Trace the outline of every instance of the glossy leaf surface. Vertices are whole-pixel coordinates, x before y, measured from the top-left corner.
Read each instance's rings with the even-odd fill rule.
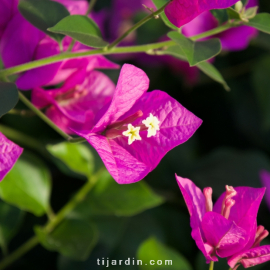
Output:
[[[108,43],[102,39],[101,33],[100,30],[95,22],[91,19],[85,16],[79,15],[72,15],[65,18],[58,23],[54,26],[48,29],[50,31],[56,33],[58,33],[69,36],[85,45],[96,48],[100,48],[104,47],[108,45]]]

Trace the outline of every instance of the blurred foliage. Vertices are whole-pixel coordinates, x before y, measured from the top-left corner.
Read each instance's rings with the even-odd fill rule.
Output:
[[[0,187],[0,196],[4,201],[16,206],[22,210],[28,211],[38,216],[40,216],[47,212],[49,208],[49,203],[51,188],[51,179],[49,171],[45,164],[38,158],[32,154],[24,152],[21,157],[1,184]]]
[[[72,144],[67,142],[63,142],[63,143],[51,145],[47,145],[47,150],[56,158],[54,161],[61,171],[67,175],[74,174],[74,177],[78,177],[78,174],[84,176],[88,178],[92,175],[94,168],[94,159],[92,154],[90,150],[86,145],[82,144]]]
[[[153,259],[171,259],[177,264],[163,269],[204,270],[209,268],[190,235],[189,215],[173,174],[192,179],[199,187],[212,186],[215,199],[224,191],[224,185],[260,187],[258,171],[262,169],[270,170],[270,75],[270,36],[260,33],[247,49],[239,52],[223,52],[215,59],[213,72],[215,79],[225,85],[225,80],[231,88],[231,92],[225,92],[222,86],[201,73],[197,81],[188,82],[183,70],[170,67],[162,60],[162,56],[137,55],[111,56],[110,59],[121,64],[125,62],[131,63],[145,70],[150,79],[150,90],[159,89],[164,90],[205,122],[189,141],[175,148],[166,155],[155,170],[148,175],[144,181],[130,185],[117,185],[107,172],[101,176],[96,185],[89,194],[52,233],[44,233],[42,227],[36,227],[35,231],[45,248],[39,246],[8,268],[12,270],[21,269],[38,270],[90,270],[103,269],[107,266],[97,266],[97,259],[124,260],[130,258],[146,260]],[[1,118],[1,123],[18,130],[47,145],[48,156],[38,148],[34,150],[19,142],[26,150],[13,169],[0,184],[0,195],[3,201],[0,202],[0,245],[4,254],[9,250],[15,250],[32,235],[34,226],[45,224],[46,220],[42,215],[48,211],[50,198],[53,210],[58,211],[85,182],[79,179],[88,180],[102,165],[102,161],[93,149],[87,144],[70,144],[65,142],[51,129],[36,116],[26,117],[8,114]],[[171,29],[165,26],[162,20],[152,20],[136,31],[138,44],[153,42],[167,34]],[[263,201],[257,222],[270,231],[270,211]],[[260,0],[260,12],[270,12],[270,1]],[[112,5],[112,1],[97,1],[96,12]],[[214,265],[217,270],[229,269],[226,260],[222,259]],[[114,269],[140,270],[137,266],[116,265]],[[227,14],[217,11],[212,12],[222,24]],[[116,82],[120,70],[105,71]],[[269,270],[269,262],[252,269]],[[139,12],[133,18],[136,22],[143,17],[145,13]],[[19,102],[15,109],[25,109],[24,105]],[[164,0],[154,0],[157,7]],[[140,269],[149,269],[145,265]],[[106,32],[105,40],[109,39]],[[167,53],[173,55],[175,51]],[[20,226],[20,233],[16,232]]]

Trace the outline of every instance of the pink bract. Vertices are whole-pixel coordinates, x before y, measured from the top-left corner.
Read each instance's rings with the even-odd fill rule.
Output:
[[[11,169],[21,154],[23,150],[22,148],[15,144],[11,141],[6,138],[1,132],[0,135],[0,182]]]
[[[121,184],[133,183],[140,180],[156,167],[164,155],[170,150],[176,146],[188,140],[203,122],[166,93],[158,90],[146,93],[149,86],[149,80],[146,74],[140,69],[132,65],[126,64],[122,67],[114,95],[112,101],[99,112],[96,118],[95,124],[91,129],[82,131],[74,131],[79,135],[87,139],[90,144],[97,150],[108,170],[116,181]],[[151,114],[156,117],[160,122],[159,127],[155,136],[149,137],[146,129],[143,128],[142,121],[146,119]],[[122,134],[128,129],[128,124],[135,126],[141,126],[140,136],[142,140],[136,140],[132,144],[128,144],[128,138]]]
[[[114,83],[105,75],[103,73],[96,71],[88,71],[85,69],[80,69],[72,74],[66,81],[61,88],[58,89],[44,90],[38,87],[33,89],[32,96],[32,102],[36,107],[41,108],[47,107],[46,114],[55,124],[67,133],[73,133],[71,129],[80,130],[93,127],[95,116],[102,107],[111,101],[115,87]]]
[[[242,50],[247,48],[251,39],[255,37],[259,31],[252,27],[246,26],[239,26],[227,30],[217,35],[213,36],[219,38],[221,42],[223,50],[233,51]],[[182,31],[183,34],[188,37],[194,36],[210,30],[218,26],[218,22],[216,18],[212,14],[210,11],[205,11],[190,22],[183,26]],[[245,8],[255,7],[253,6],[258,6],[258,0],[250,0]]]
[[[257,226],[257,214],[262,199],[265,192],[265,188],[238,187],[235,188],[226,186],[226,192],[221,195],[213,207],[212,200],[212,188],[205,188],[203,192],[190,180],[176,175],[176,179],[185,201],[190,214],[190,223],[192,230],[191,234],[197,245],[204,255],[208,263],[211,261],[218,261],[217,255],[222,258],[227,258],[230,267],[236,269],[240,263],[245,267],[248,267],[270,260],[270,246],[259,246],[261,241],[268,235],[268,231],[264,230],[264,226]]]
[[[267,204],[270,210],[270,172],[269,172],[265,170],[261,170],[260,173],[260,178],[262,185],[262,186],[266,187],[266,194],[265,199]]]
[[[235,4],[239,0],[218,0],[220,1],[212,0],[207,1],[201,0],[173,0],[165,9],[165,13],[171,23],[178,27],[180,27],[185,24],[186,24],[191,21],[202,13],[213,9],[224,9],[229,7]]]
[[[0,42],[0,51],[4,65],[7,68],[43,58],[52,56],[60,53],[60,49],[58,43],[30,24],[27,20],[22,17],[17,8],[17,4],[9,5],[6,11],[7,15],[12,13],[12,16],[8,16],[9,20],[8,22],[3,23],[4,32]],[[101,68],[119,68],[119,66],[108,60],[104,56],[98,55],[96,56],[91,56],[74,59],[71,59],[30,70],[22,74],[16,81],[18,87],[23,90],[27,90],[38,87],[56,84],[62,82],[79,69],[87,67],[88,71]],[[85,14],[88,6],[87,1],[81,0],[82,1],[59,0],[60,3],[64,4],[71,14]],[[73,52],[82,52],[90,49],[89,48],[77,42],[73,48]],[[72,39],[66,36],[63,41],[63,46],[64,50],[67,50]],[[99,20],[99,14],[92,14],[95,19]],[[0,23],[0,32],[2,26]]]

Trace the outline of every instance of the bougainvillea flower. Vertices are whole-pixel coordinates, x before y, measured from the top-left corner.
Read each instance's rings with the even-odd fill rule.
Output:
[[[6,138],[1,132],[0,135],[0,182],[11,169],[21,154],[23,150],[22,148],[15,144],[11,141]]]
[[[18,65],[31,61],[35,52],[36,48],[39,43],[45,36],[45,34],[36,28],[23,18],[21,14],[17,10],[17,13],[13,17],[6,27],[2,37],[0,41],[0,50],[3,62],[5,67],[8,68],[13,66]]]
[[[180,27],[187,23],[191,21],[202,13],[213,9],[224,9],[229,7],[235,4],[239,0],[218,0],[220,1],[212,0],[207,1],[199,0],[188,0],[190,1],[182,0],[173,0],[169,3],[165,9],[165,13],[171,23],[178,27]]]
[[[255,28],[247,26],[237,26],[239,27],[234,27],[225,31],[214,36],[220,39],[222,46],[223,50],[227,50],[232,51],[242,50],[248,47],[249,41],[256,36],[258,32]],[[183,26],[182,31],[183,34],[188,37],[194,36],[210,30],[217,27],[219,25],[218,20],[214,17],[210,11],[206,11],[201,14],[190,22]],[[249,0],[245,8],[249,8],[253,7],[258,6],[258,0]]]
[[[67,133],[72,133],[72,129],[80,130],[88,127],[92,127],[94,123],[94,118],[97,113],[103,106],[111,101],[115,87],[114,83],[105,75],[98,71],[88,71],[85,69],[81,69],[72,74],[65,82],[62,87],[58,89],[44,90],[41,88],[34,88],[32,92],[32,103],[39,108],[46,108],[46,115],[59,127]]]
[[[270,210],[270,172],[269,172],[265,170],[261,170],[260,173],[260,178],[262,185],[262,186],[266,187],[266,197],[265,195],[266,202]]]
[[[149,80],[146,74],[140,69],[132,65],[126,64],[122,67],[112,101],[105,106],[98,114],[96,118],[95,124],[91,129],[82,131],[76,131],[77,134],[83,137],[96,149],[108,170],[116,181],[121,184],[133,183],[140,180],[156,167],[164,155],[171,149],[189,139],[201,124],[203,122],[166,93],[158,90],[146,93],[149,86]],[[152,123],[154,130],[149,133],[149,127]],[[149,121],[149,116],[154,121]],[[147,125],[143,124],[145,120]]]
[[[227,258],[230,267],[236,269],[240,263],[245,267],[248,267],[270,260],[270,246],[259,246],[261,241],[268,235],[268,231],[265,230],[263,226],[257,226],[257,213],[262,199],[265,192],[265,188],[238,187],[234,188],[230,186],[226,186],[226,191],[219,198],[213,207],[212,198],[212,188],[208,187],[202,191],[190,180],[176,175],[176,179],[185,200],[190,216],[190,222],[192,230],[191,234],[197,245],[204,255],[208,263],[211,261],[218,261],[217,256],[223,258]]]
[[[5,28],[2,39],[0,41],[0,50],[4,66],[8,68],[13,66],[55,55],[60,53],[60,49],[57,42],[30,24],[17,10],[16,13]],[[119,66],[106,59],[105,56],[97,55],[68,60],[48,65],[38,68],[30,70],[22,74],[16,81],[18,87],[23,90],[33,89],[31,88],[61,83],[74,72],[83,67],[87,66],[88,70],[103,68],[119,68]],[[88,6],[87,1],[77,1],[59,0],[58,2],[64,4],[71,14],[85,14]],[[82,52],[90,49],[85,46],[77,42],[76,42],[73,48],[73,52]],[[67,50],[72,39],[66,36],[63,41],[63,49]],[[90,15],[96,18],[99,18],[98,14]]]
[[[85,69],[85,68],[89,71],[96,69],[115,69],[119,68],[119,65],[112,62],[107,59],[101,55],[94,55],[80,58],[64,60],[64,61],[52,64],[42,67],[27,71],[18,78],[16,83],[19,88],[23,90],[31,89],[37,87],[53,85],[58,84],[64,81],[73,73],[81,69]],[[37,47],[34,56],[35,59],[40,59],[60,53],[59,47],[56,41],[47,36],[47,37],[42,40]],[[73,52],[82,52],[86,50],[82,45],[77,42],[74,47]],[[65,48],[69,47],[68,46],[69,42],[67,42]],[[64,38],[68,40],[70,38]]]
[[[0,39],[7,25],[12,18],[16,12],[18,3],[19,0],[0,0],[0,7],[1,5],[0,14]]]

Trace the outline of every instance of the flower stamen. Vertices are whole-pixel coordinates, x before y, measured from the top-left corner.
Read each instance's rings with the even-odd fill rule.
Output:
[[[208,187],[203,189],[203,193],[205,197],[206,212],[209,212],[213,210],[212,194],[212,192],[213,192],[211,187]]]
[[[257,230],[254,243],[252,247],[252,248],[255,247],[259,246],[261,241],[269,235],[269,232],[268,231],[264,229],[264,227],[260,225],[260,226],[257,227]]]
[[[227,219],[229,218],[231,207],[235,204],[235,200],[232,199],[237,193],[233,187],[231,186],[226,185],[225,187],[226,189],[226,193],[222,203],[221,215],[222,215]]]
[[[157,130],[160,130],[159,125],[160,122],[157,117],[153,116],[151,112],[149,116],[150,117],[148,117],[144,120],[141,122],[148,128],[148,132],[147,136],[148,138],[152,136],[155,136],[157,132]]]
[[[140,127],[135,127],[131,124],[128,124],[128,130],[127,130],[122,133],[123,135],[128,137],[128,144],[130,145],[136,140],[141,140],[141,138],[139,134]]]

